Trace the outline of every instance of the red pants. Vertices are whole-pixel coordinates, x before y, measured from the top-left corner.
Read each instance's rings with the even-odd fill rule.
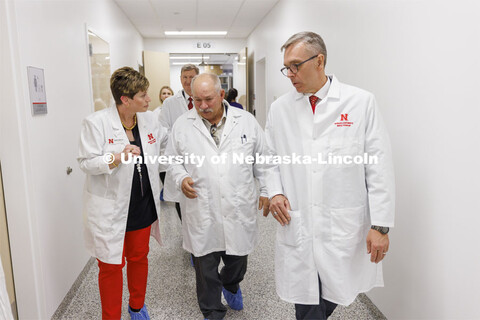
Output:
[[[99,270],[99,287],[102,309],[102,319],[121,319],[121,313],[122,303],[123,277],[122,270],[125,265],[125,257],[127,262],[127,275],[128,287],[130,295],[129,302],[130,307],[134,309],[141,309],[144,305],[147,284],[148,266],[149,239],[151,226],[143,229],[126,232],[125,237],[122,264],[108,264],[98,260]]]

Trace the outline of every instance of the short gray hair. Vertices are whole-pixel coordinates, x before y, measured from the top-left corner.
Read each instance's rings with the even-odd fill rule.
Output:
[[[199,78],[207,77],[208,78],[213,82],[215,90],[216,90],[219,94],[222,89],[221,87],[221,83],[219,78],[216,74],[208,73],[202,73],[204,74],[197,75],[192,79],[191,86],[192,90],[192,94],[194,94],[194,82]]]
[[[186,64],[182,66],[181,70],[181,74],[186,71],[195,70],[195,71],[197,75],[201,72],[199,72],[199,68],[196,65],[192,64]]]
[[[287,48],[300,42],[305,44],[307,50],[314,54],[320,54],[324,55],[324,66],[326,65],[327,57],[327,50],[324,42],[320,35],[313,32],[303,31],[305,32],[300,32],[293,35],[285,42],[281,48],[281,51],[286,50]]]

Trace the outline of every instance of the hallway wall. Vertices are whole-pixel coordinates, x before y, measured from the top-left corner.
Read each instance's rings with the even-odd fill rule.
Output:
[[[336,75],[340,81],[367,89],[375,94],[391,137],[396,172],[397,198],[396,226],[390,233],[391,245],[384,267],[386,287],[373,290],[368,295],[389,319],[479,319],[480,313],[478,308],[480,280],[478,269],[480,258],[477,251],[480,204],[477,200],[480,187],[479,149],[480,127],[476,122],[480,117],[478,98],[480,63],[480,27],[478,20],[480,5],[477,1],[347,1],[297,1],[281,0],[248,39],[249,54],[254,63],[266,57],[267,105],[292,88],[289,80],[279,73],[284,60],[279,48],[292,34],[309,29],[321,34],[327,45],[328,55],[326,71]]]
[[[13,266],[20,319],[45,319],[50,318],[85,265],[88,257],[83,245],[82,222],[82,190],[85,177],[78,167],[76,160],[81,120],[92,111],[85,23],[110,44],[112,71],[126,64],[137,69],[142,60],[143,39],[122,12],[112,0],[88,1],[42,1],[8,0],[0,4],[0,17],[2,29],[1,65],[2,69],[2,97],[0,125],[1,130],[0,153],[4,175],[5,198],[11,241]],[[48,111],[47,115],[32,117],[27,82],[27,65],[44,69]],[[67,165],[74,169],[71,175],[66,174]]]

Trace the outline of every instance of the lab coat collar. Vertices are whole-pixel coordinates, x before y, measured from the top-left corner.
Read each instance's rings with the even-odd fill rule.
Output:
[[[123,129],[123,128],[120,117],[118,111],[117,107],[115,105],[111,107],[110,106],[109,111],[112,127],[115,130],[119,130]]]
[[[340,96],[339,88],[340,88],[339,82],[335,75],[327,75],[327,77],[331,79],[330,87],[328,91],[327,95],[324,100],[326,100],[330,98],[338,99]],[[299,100],[304,98],[306,96],[302,93],[300,93],[295,90],[294,96],[295,100]]]
[[[184,98],[184,90],[182,89],[183,90],[179,90],[174,96],[183,107],[184,109],[188,111],[188,106],[186,100],[185,96]],[[185,94],[185,95],[189,96],[186,93]],[[193,100],[193,97],[192,98]]]
[[[186,102],[187,102],[190,97],[192,98],[192,103],[193,101],[193,96],[189,96],[185,91],[186,90],[181,90],[182,97],[183,97]]]
[[[109,110],[111,122],[112,127],[115,131],[123,133],[124,137],[128,140],[119,115],[118,110],[116,106],[113,106],[109,108]],[[142,115],[138,113],[136,114],[137,118],[137,124],[139,131],[140,134],[145,133],[146,124]]]
[[[223,103],[227,110],[226,120],[223,131],[223,136],[220,143],[219,148],[221,148],[229,134],[238,122],[238,118],[242,116],[240,110],[235,110],[236,108],[231,107],[224,99]],[[193,120],[193,126],[199,130],[215,147],[217,147],[215,143],[208,130],[203,122],[202,117],[198,113],[195,108],[187,112],[187,118]]]
[[[179,90],[174,96],[175,98],[180,99],[184,99],[183,93],[183,89],[181,90]]]
[[[223,137],[221,140],[219,147],[220,147],[224,144],[232,130],[237,124],[238,122],[240,117],[242,117],[242,111],[239,109],[230,106],[228,102],[225,99],[223,102],[226,108],[226,110],[228,109],[226,120],[225,125],[224,123]]]

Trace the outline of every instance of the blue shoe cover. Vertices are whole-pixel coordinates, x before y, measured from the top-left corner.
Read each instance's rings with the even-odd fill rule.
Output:
[[[133,312],[130,307],[129,305],[128,310],[128,311],[131,317],[131,320],[150,320],[150,319],[145,303],[144,305],[139,312]]]
[[[243,308],[243,298],[242,293],[240,287],[239,288],[236,294],[234,294],[224,288],[222,288],[223,294],[227,302],[231,309],[236,310],[242,310]]]

